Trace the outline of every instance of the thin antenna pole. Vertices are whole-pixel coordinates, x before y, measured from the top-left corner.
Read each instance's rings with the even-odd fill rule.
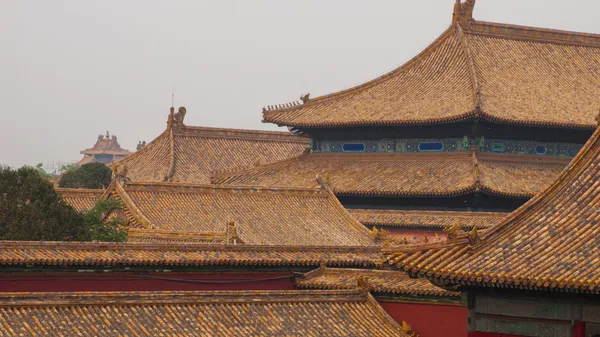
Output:
[[[172,96],[172,102],[171,106],[174,107],[174,97],[175,87],[173,83]]]

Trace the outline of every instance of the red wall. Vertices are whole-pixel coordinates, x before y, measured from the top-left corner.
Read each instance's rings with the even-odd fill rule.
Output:
[[[295,289],[292,279],[292,273],[282,272],[247,273],[215,272],[211,273],[146,273],[142,274],[128,273],[113,274],[91,273],[26,273],[0,274],[0,292],[66,292],[89,291],[139,291],[184,290],[290,290]]]
[[[482,332],[472,332],[468,334],[468,337],[523,337],[521,336],[514,335],[502,334],[492,333]]]
[[[466,307],[461,306],[405,303],[378,301],[388,314],[400,324],[405,321],[412,326],[414,332],[421,337],[467,337],[467,321],[468,311]]]

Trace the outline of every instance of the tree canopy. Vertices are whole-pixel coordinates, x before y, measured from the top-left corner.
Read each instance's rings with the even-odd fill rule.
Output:
[[[106,220],[106,215],[121,207],[116,201],[107,201],[99,203],[95,208],[85,214],[78,213],[74,208],[64,202],[61,196],[54,190],[53,185],[41,176],[37,169],[29,167],[24,167],[15,171],[9,168],[0,168],[0,240],[62,241],[124,241],[126,237],[126,228],[122,220],[116,217]]]
[[[105,164],[98,162],[92,163],[85,164],[77,168],[66,170],[61,177],[59,183],[59,187],[66,188],[75,188],[98,189],[106,188],[111,183],[111,171]]]

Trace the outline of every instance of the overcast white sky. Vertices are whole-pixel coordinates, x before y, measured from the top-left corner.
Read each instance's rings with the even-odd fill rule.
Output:
[[[260,0],[162,1],[140,0],[54,1],[0,0],[0,163],[16,166],[40,162],[80,160],[79,150],[92,146],[98,135],[107,131],[116,134],[124,148],[134,150],[138,140],[151,140],[164,130],[171,101],[171,90],[175,84],[175,106],[187,106],[186,124],[238,128],[277,129],[271,125],[261,123],[263,106],[297,100],[302,93],[310,92],[313,97],[353,86],[393,69],[413,57],[439,35],[450,23],[454,0]],[[600,0],[477,0],[475,19],[586,32],[600,33]]]

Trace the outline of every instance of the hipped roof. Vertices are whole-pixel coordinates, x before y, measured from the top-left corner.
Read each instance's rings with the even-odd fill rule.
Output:
[[[176,292],[32,293],[9,293],[0,295],[0,335],[15,336],[134,336],[325,336],[407,336],[400,327],[378,304],[370,295],[354,291],[215,291],[211,292]]]
[[[284,161],[230,174],[215,175],[212,180],[215,184],[277,187],[313,187],[317,185],[315,175],[326,177],[336,195],[375,196],[430,197],[447,197],[470,194],[478,191],[492,195],[515,198],[529,198],[551,183],[568,163],[569,158],[541,157],[473,152],[447,152],[449,153],[353,154],[313,153]]]
[[[451,284],[482,287],[495,287],[578,292],[600,294],[600,128],[598,128],[590,140],[555,182],[497,225],[482,233],[472,232],[461,235],[447,243],[407,249],[399,247],[388,249],[390,263],[403,270],[434,280],[440,284]]]
[[[529,126],[593,129],[595,116],[600,105],[600,35],[537,28],[476,21],[471,18],[474,2],[470,0],[456,7],[454,23],[423,52],[404,65],[376,79],[346,90],[297,103],[287,104],[266,108],[263,113],[264,121],[296,128],[371,126],[427,125],[462,121],[476,118],[498,123]],[[460,6],[471,8],[461,11]]]
[[[298,156],[308,147],[309,140],[286,132],[261,131],[188,126],[184,124],[185,108],[180,108],[178,112],[171,111],[167,125],[167,129],[155,139],[135,153],[116,164],[116,171],[126,170],[129,179],[140,182],[162,182],[166,181],[202,184],[208,184],[212,174],[250,168],[262,164],[270,163]]]
[[[122,201],[130,226],[145,229],[144,235],[164,240],[170,237],[177,241],[185,240],[198,241],[217,241],[233,234],[237,243],[251,245],[328,246],[377,246],[376,242],[370,235],[368,230],[348,213],[330,191],[319,188],[307,189],[287,188],[229,187],[165,183],[133,183],[124,185],[115,180],[106,195]],[[235,233],[231,233],[231,223],[235,228]]]

